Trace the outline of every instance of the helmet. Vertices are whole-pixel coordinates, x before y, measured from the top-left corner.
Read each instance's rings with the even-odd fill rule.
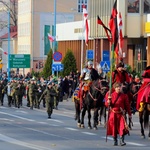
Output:
[[[93,62],[92,61],[88,61],[88,66],[94,65],[93,64]]]

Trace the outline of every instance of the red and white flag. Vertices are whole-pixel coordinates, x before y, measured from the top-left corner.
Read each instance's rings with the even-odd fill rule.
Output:
[[[88,45],[88,39],[89,31],[88,18],[88,13],[85,5],[84,4],[82,5],[83,11],[83,16],[84,22],[85,36],[85,44]]]
[[[54,42],[55,38],[51,35],[48,33],[48,38],[50,42]]]
[[[118,41],[119,45],[119,49],[118,54],[121,59],[123,56],[122,57],[123,53],[122,55],[123,43],[123,39],[122,26],[123,26],[121,13],[119,11],[118,21],[118,25],[119,37]]]
[[[3,53],[3,54],[8,55],[8,53],[1,48],[0,49]]]

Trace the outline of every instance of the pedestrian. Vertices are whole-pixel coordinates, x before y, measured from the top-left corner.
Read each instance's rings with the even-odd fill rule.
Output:
[[[127,112],[130,119],[131,121],[131,112],[128,97],[127,95],[122,93],[121,90],[121,84],[119,83],[115,83],[114,87],[115,91],[109,96],[107,95],[105,103],[106,107],[109,107],[108,117],[107,126],[107,135],[112,135],[112,136],[114,140],[114,146],[117,146],[118,144],[117,136],[119,133],[120,139],[120,145],[123,146],[127,144],[124,141],[124,139],[125,135],[129,133],[129,132],[125,117],[125,112]]]

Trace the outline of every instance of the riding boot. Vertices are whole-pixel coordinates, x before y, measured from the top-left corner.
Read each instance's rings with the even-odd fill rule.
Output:
[[[112,138],[114,139],[114,146],[117,146],[118,144],[118,142],[117,137]]]
[[[120,137],[120,145],[123,146],[127,144],[124,142],[124,141],[124,135]]]

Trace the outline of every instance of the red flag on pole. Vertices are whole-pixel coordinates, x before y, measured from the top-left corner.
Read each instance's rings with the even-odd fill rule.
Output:
[[[3,54],[8,55],[8,53],[1,48],[0,49],[3,53]]]
[[[105,31],[109,41],[111,42],[111,39],[109,34],[111,34],[111,30],[105,26],[103,22],[102,21],[98,15],[97,17],[97,24],[102,25],[102,27],[103,27]],[[109,32],[109,33],[108,34],[108,32]]]
[[[118,31],[117,16],[118,12],[117,11],[117,0],[116,0],[113,6],[113,7],[110,19],[109,24],[112,36],[112,41],[114,45],[114,49],[117,54],[118,52]]]
[[[50,42],[54,42],[55,38],[51,35],[48,33],[48,38]]]
[[[83,17],[84,21],[85,35],[85,44],[88,45],[88,37],[89,31],[88,18],[88,13],[86,9],[86,7],[83,3],[82,7],[83,9]]]
[[[119,49],[118,54],[120,59],[122,59],[123,55],[122,57],[123,53],[122,55],[123,43],[123,39],[122,26],[123,26],[121,13],[119,11],[119,22],[118,26],[119,36]]]

